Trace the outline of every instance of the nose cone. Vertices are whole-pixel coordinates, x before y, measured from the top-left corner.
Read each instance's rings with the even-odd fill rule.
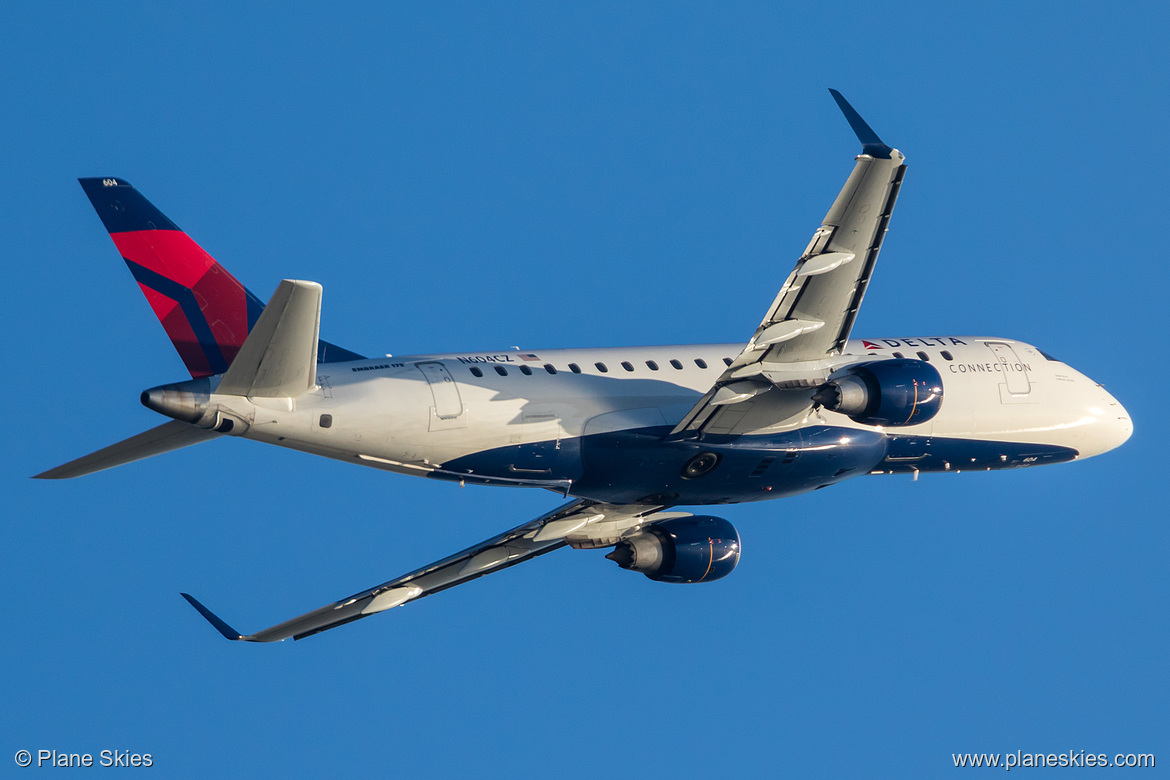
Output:
[[[1129,439],[1133,431],[1133,423],[1128,411],[1110,394],[1099,386],[1099,402],[1089,409],[1096,421],[1087,433],[1085,443],[1080,449],[1080,457],[1089,457],[1107,452],[1120,446]]]
[[[1130,438],[1133,432],[1132,418],[1126,410],[1112,395],[1105,393],[1110,402],[1109,409],[1115,412],[1115,419],[1109,421],[1112,430],[1107,449],[1113,449],[1120,446]]]

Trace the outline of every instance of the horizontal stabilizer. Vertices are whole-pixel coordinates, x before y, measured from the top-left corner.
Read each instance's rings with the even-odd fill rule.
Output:
[[[315,386],[322,287],[314,281],[282,280],[216,390],[220,394],[259,397],[297,397]]]
[[[64,479],[83,476],[192,445],[219,436],[216,432],[178,421],[170,421],[162,425],[45,472],[34,476],[38,479]]]

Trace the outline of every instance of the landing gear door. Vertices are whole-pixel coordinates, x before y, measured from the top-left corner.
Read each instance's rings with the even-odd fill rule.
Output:
[[[1031,393],[1031,385],[1027,371],[1027,367],[1009,344],[1002,342],[984,342],[994,355],[998,370],[1002,375],[1004,381],[1000,385],[1002,402],[1009,403]]]
[[[444,365],[439,362],[420,362],[415,365],[422,373],[426,379],[434,401],[430,416],[429,431],[466,427],[466,417],[462,400],[456,383]]]

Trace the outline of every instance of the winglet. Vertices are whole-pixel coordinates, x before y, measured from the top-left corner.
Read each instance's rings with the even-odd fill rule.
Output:
[[[208,609],[192,596],[186,593],[180,593],[184,598],[227,639],[234,641],[239,641],[244,639],[243,635],[232,628]]]
[[[830,92],[863,146],[863,153],[878,158],[887,159],[891,157],[892,148],[885,144],[859,114],[837,90],[830,88]]]

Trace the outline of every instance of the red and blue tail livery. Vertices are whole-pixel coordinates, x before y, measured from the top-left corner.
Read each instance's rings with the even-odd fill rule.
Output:
[[[199,245],[125,180],[107,177],[78,179],[81,185],[193,379],[224,373],[233,361],[265,305]],[[321,341],[319,359],[323,362],[360,359],[356,354]]]

